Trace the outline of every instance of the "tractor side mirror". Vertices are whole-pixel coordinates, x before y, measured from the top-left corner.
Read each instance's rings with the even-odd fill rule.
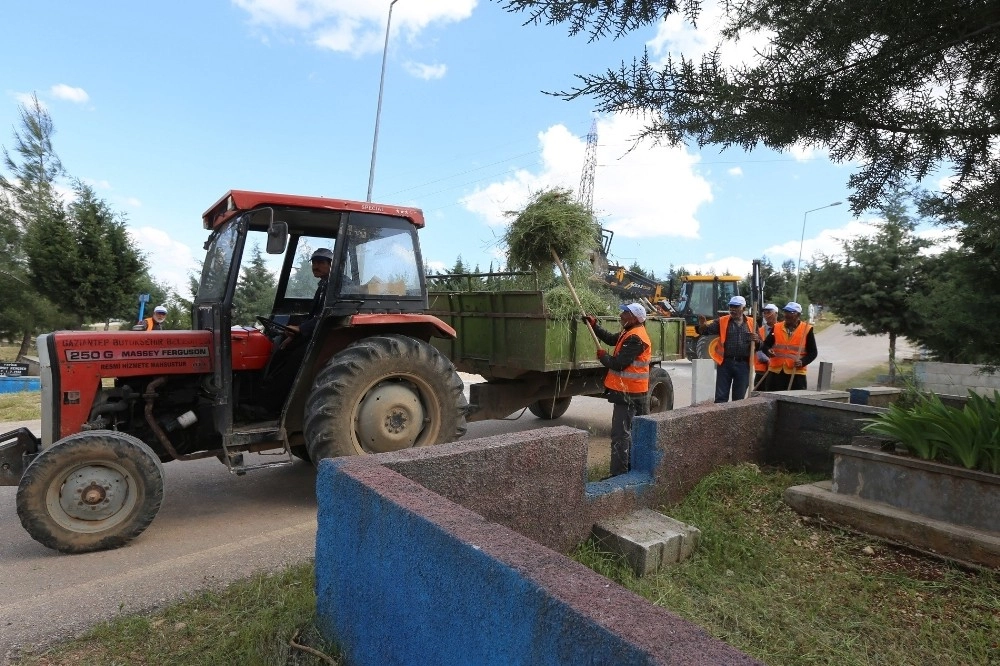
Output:
[[[269,254],[283,254],[286,248],[288,239],[288,226],[286,222],[280,221],[272,221],[269,226],[267,232],[266,252]]]

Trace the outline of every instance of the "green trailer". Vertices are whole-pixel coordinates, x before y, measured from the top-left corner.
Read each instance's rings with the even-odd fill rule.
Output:
[[[565,413],[574,395],[601,396],[606,369],[597,361],[595,343],[583,321],[554,318],[545,310],[542,291],[502,291],[430,292],[428,313],[437,316],[457,330],[456,339],[435,338],[431,343],[449,358],[459,371],[482,376],[485,381],[473,384],[470,389],[469,421],[501,418],[526,407],[539,418],[554,419]],[[680,319],[651,316],[645,322],[653,347],[648,410],[651,414],[673,408],[673,381],[660,363],[684,358],[684,322]],[[619,325],[616,316],[599,317],[605,329],[616,330]]]

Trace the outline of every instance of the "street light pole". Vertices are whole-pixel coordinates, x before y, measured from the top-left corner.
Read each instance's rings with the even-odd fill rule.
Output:
[[[387,52],[390,34],[391,19],[393,6],[399,0],[390,0],[382,62],[376,116],[369,178],[366,201],[371,203],[374,176],[379,129],[380,118],[382,103],[386,64]]]
[[[797,294],[799,283],[799,277],[806,224],[807,215],[812,212],[835,206],[841,205],[843,201],[838,201],[827,205],[806,211],[803,216],[802,233],[800,240],[800,245],[798,259],[796,269],[796,273],[795,284],[792,301],[797,301]]]

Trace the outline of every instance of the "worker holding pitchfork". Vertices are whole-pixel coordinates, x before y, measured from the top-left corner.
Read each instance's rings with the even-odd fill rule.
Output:
[[[769,357],[768,374],[765,384],[765,391],[805,390],[807,386],[806,375],[806,366],[818,357],[818,352],[812,325],[800,321],[802,309],[797,302],[788,302],[783,309],[785,314],[784,321],[777,323],[761,347],[761,351]]]

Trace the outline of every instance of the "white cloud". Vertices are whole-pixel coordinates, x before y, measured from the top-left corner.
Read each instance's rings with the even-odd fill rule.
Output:
[[[147,255],[150,271],[156,281],[167,284],[185,298],[190,298],[188,273],[198,268],[191,249],[186,245],[171,238],[169,234],[161,230],[147,226],[139,227],[129,226],[128,232],[138,248]]]
[[[700,157],[688,153],[685,148],[642,144],[632,150],[633,138],[644,124],[642,119],[626,116],[611,116],[598,121],[597,165],[594,184],[594,210],[603,226],[626,238],[682,237],[697,238],[700,224],[695,216],[698,207],[712,200],[711,185],[694,170]],[[461,200],[467,209],[481,216],[489,225],[501,225],[507,222],[502,211],[521,209],[532,193],[555,186],[578,190],[586,148],[585,139],[574,135],[560,124],[538,134],[542,146],[539,172],[520,170],[511,173],[503,180],[480,189]]]
[[[743,176],[743,172],[742,168],[737,166],[737,167],[730,168],[727,172],[730,175],[734,177],[739,177]]]
[[[81,104],[86,103],[89,99],[89,95],[84,89],[60,83],[51,87],[50,92],[55,98]]]
[[[134,197],[130,197],[125,199],[125,203],[129,206],[134,208],[138,208],[142,206],[142,202],[138,199]]]
[[[27,108],[31,108],[33,106],[36,96],[32,93],[23,93],[17,92],[12,95],[18,104]],[[42,110],[47,111],[48,108],[44,101],[38,98],[38,103]]]
[[[447,66],[443,64],[436,64],[432,65],[409,61],[404,64],[406,71],[416,78],[427,80],[440,79],[444,77],[447,70]]]
[[[681,54],[697,63],[701,57],[720,45],[720,33],[725,24],[724,7],[718,2],[710,0],[704,3],[695,28],[679,13],[673,14],[659,24],[655,37],[647,43],[653,55],[660,58],[660,63],[665,62],[668,55],[672,55],[675,59]],[[756,58],[755,52],[766,48],[773,34],[768,32],[742,34],[738,41],[728,41],[721,45],[720,52],[721,61],[724,66],[730,66],[753,62]]]
[[[248,13],[251,23],[265,29],[298,31],[318,47],[357,55],[380,51],[383,46],[389,3],[373,2],[369,0],[232,0],[234,5]],[[470,17],[478,0],[436,0],[432,2],[400,2],[392,8],[392,34],[405,33],[410,40],[415,40],[419,34],[432,23],[459,22]]]

